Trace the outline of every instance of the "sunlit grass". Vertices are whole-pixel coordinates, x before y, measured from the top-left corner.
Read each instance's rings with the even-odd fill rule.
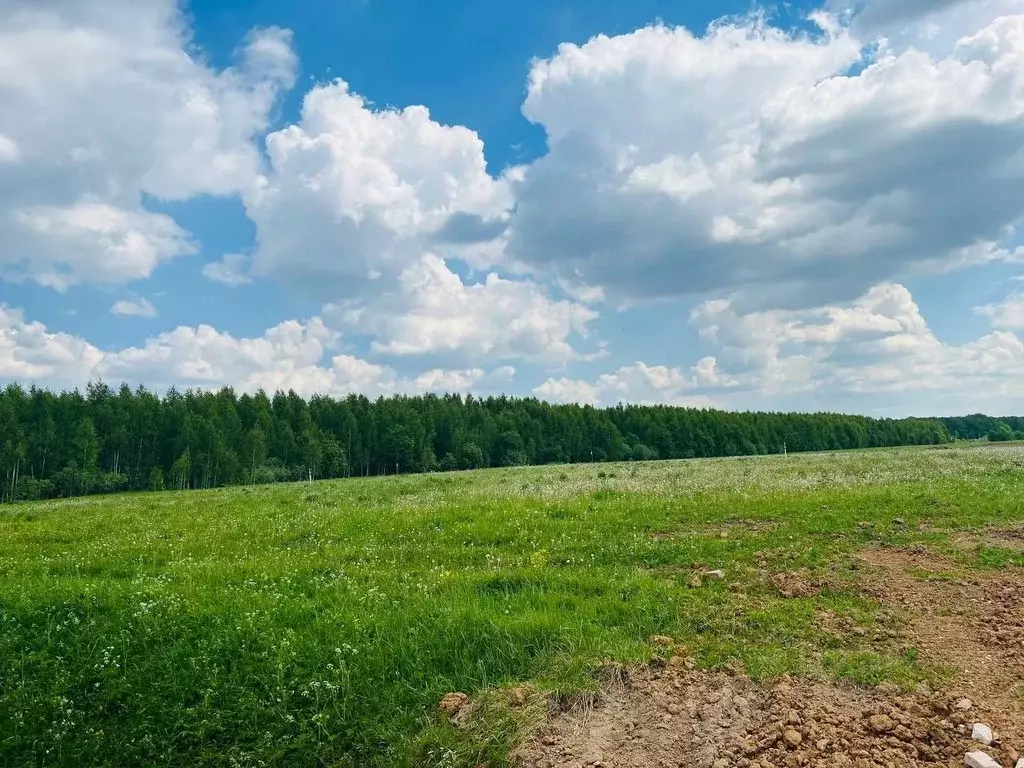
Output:
[[[951,532],[1024,519],[1024,447],[905,449],[781,457],[503,470],[47,502],[0,509],[0,765],[456,765],[499,760],[524,724],[495,706],[487,731],[451,732],[431,714],[445,691],[481,692],[528,681],[540,691],[593,689],[593,668],[610,658],[628,662],[649,659],[653,633],[677,637],[704,667],[740,663],[753,677],[770,678],[786,672],[844,678],[866,685],[888,680],[907,685],[929,675],[911,649],[828,631],[818,617],[825,610],[869,629],[890,617],[858,593],[853,550],[878,544],[943,543]],[[770,573],[800,569],[828,580],[819,597],[785,599],[771,586]],[[1020,554],[981,547],[961,556],[980,566],[996,567]],[[727,579],[690,587],[693,571],[723,568]]]

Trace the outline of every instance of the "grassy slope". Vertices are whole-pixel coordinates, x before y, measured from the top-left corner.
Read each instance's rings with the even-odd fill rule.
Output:
[[[460,740],[429,713],[446,690],[474,691],[531,680],[545,689],[576,690],[593,685],[590,670],[603,659],[638,660],[651,654],[645,639],[656,633],[682,638],[705,666],[741,659],[750,673],[764,678],[788,671],[849,677],[862,682],[912,681],[922,675],[911,649],[871,648],[870,634],[840,639],[825,633],[814,611],[827,608],[868,628],[888,620],[880,608],[843,586],[853,567],[849,552],[874,542],[944,541],[944,531],[1024,518],[1024,449],[925,449],[626,465],[597,465],[342,481],[322,484],[84,499],[0,508],[0,764],[37,765],[453,765],[499,759],[513,732],[498,728],[489,744]],[[835,586],[820,597],[784,600],[769,586],[766,571],[829,570]],[[729,579],[689,589],[690,565],[725,568]],[[1024,558],[1006,549],[973,552],[989,566]]]

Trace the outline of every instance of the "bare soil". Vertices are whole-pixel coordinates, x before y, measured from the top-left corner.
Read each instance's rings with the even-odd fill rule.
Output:
[[[876,550],[862,553],[865,589],[901,613],[907,625],[899,632],[927,661],[948,670],[951,682],[938,693],[922,687],[912,694],[900,694],[893,686],[867,689],[789,678],[761,686],[745,676],[695,670],[684,653],[676,653],[664,667],[651,666],[612,676],[597,703],[554,710],[544,727],[514,755],[514,764],[527,768],[582,767],[807,768],[963,766],[965,752],[983,748],[969,737],[972,722],[990,724],[1000,741],[986,750],[1003,766],[1014,766],[1024,745],[1024,575],[1018,570],[995,573],[959,572],[954,564],[924,552]],[[779,584],[780,590],[813,593],[815,585],[789,575]]]
[[[972,548],[980,544],[1000,548],[1020,551],[1024,551],[1024,527],[1011,527],[1007,528],[991,527],[978,534],[962,534],[954,538],[954,542],[966,548]]]
[[[952,675],[951,690],[972,700],[989,719],[984,721],[1004,734],[1005,738],[1022,739],[1024,730],[1024,575],[1017,569],[990,572],[964,571],[951,561],[927,552],[900,550],[873,550],[861,554],[861,559],[875,568],[876,574],[869,582],[868,591],[882,601],[902,607],[909,620],[908,633],[924,659],[947,669]]]

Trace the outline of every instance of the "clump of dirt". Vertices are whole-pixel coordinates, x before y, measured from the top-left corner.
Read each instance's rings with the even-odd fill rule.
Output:
[[[449,717],[454,724],[468,709],[470,705],[470,699],[468,695],[460,692],[451,692],[446,694],[440,701],[438,705],[438,710]]]
[[[871,768],[885,766],[961,766],[965,752],[979,746],[970,741],[969,728],[976,713],[957,709],[948,696],[929,693],[903,697],[786,678],[766,689],[744,677],[671,668],[638,670],[626,685],[606,693],[602,702],[591,711],[564,711],[551,718],[545,728],[515,754],[515,764],[524,768],[584,768],[589,765],[610,768],[668,768],[777,768],[787,766]],[[1006,763],[1012,755],[995,749],[992,754]]]
[[[808,597],[819,596],[826,585],[823,581],[812,578],[804,572],[790,572],[788,573],[779,573],[772,576],[772,581],[782,596],[787,598]]]

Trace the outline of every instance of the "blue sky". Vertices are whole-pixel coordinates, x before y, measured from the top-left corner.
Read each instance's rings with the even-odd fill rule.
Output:
[[[889,415],[1022,411],[1024,307],[1017,228],[1024,204],[1024,67],[1024,0],[950,0],[929,4],[876,0],[793,4],[621,2],[386,2],[382,0],[246,1],[0,0],[7,23],[0,37],[0,164],[0,380],[73,388],[95,378],[165,387],[294,388],[304,395],[471,390],[607,405],[627,401],[748,409],[840,410]]]

